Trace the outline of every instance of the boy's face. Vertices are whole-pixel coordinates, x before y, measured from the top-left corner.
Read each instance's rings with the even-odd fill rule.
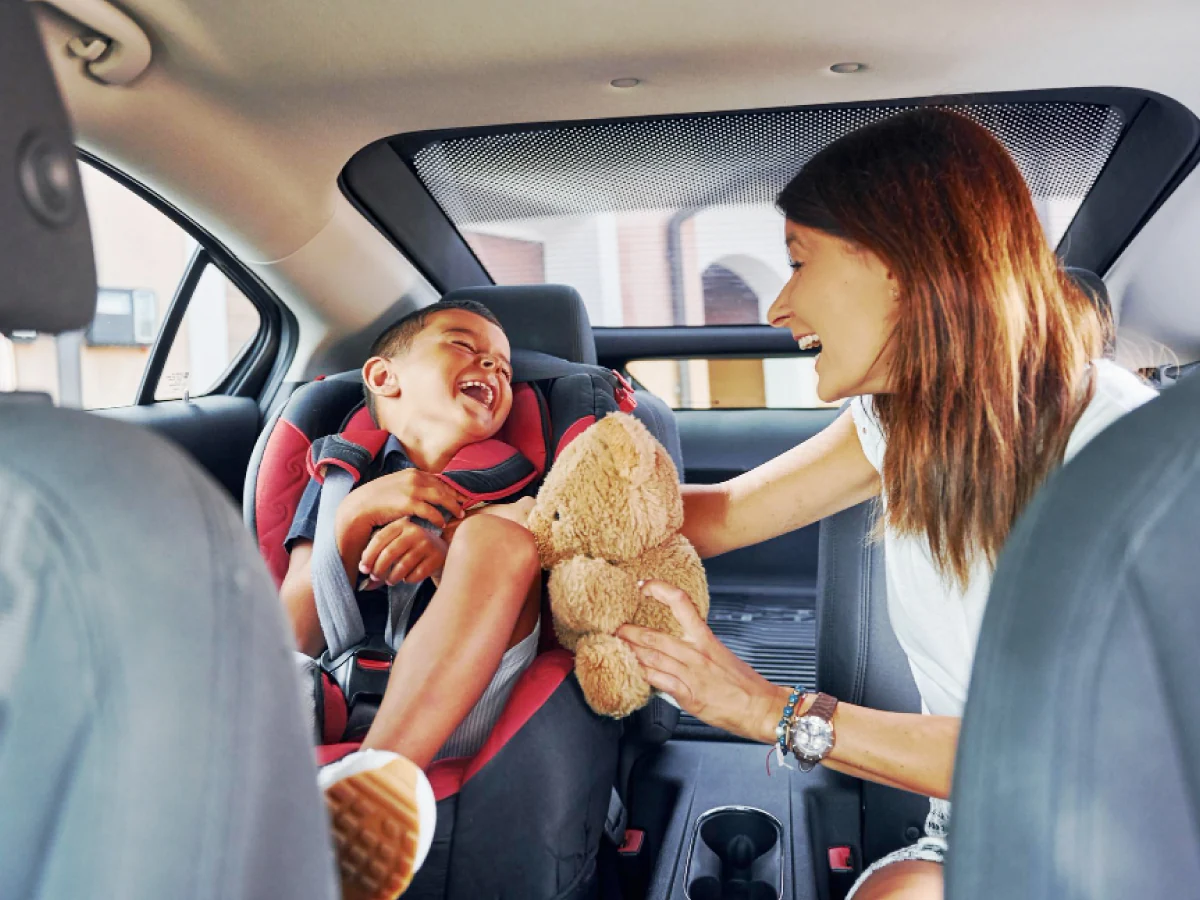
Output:
[[[405,352],[391,358],[373,357],[364,368],[364,376],[375,395],[382,426],[394,429],[393,422],[402,422],[427,432],[439,431],[448,439],[471,443],[492,437],[500,430],[512,408],[510,345],[502,329],[481,317],[463,310],[447,310],[433,314]]]

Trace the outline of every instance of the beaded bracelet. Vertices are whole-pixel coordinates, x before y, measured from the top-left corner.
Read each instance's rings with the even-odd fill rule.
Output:
[[[797,686],[793,688],[776,729],[777,743],[781,756],[786,756],[790,749],[790,730],[795,709],[804,695],[803,687]]]

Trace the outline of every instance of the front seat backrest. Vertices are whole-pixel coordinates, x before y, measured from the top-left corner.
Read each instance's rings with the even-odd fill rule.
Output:
[[[1046,483],[1014,530],[999,561],[979,639],[956,765],[947,897],[977,900],[1117,900],[1195,896],[1200,888],[1200,609],[1200,526],[1200,379],[1188,379],[1110,426]]]
[[[46,395],[0,393],[0,870],[4,897],[237,898],[268,895],[327,900],[334,891],[331,845],[296,693],[283,619],[269,578],[222,491],[176,448],[138,428],[77,411],[54,409]],[[74,147],[27,2],[0,1],[0,333],[26,328],[52,333],[85,327],[97,302],[94,266]]]

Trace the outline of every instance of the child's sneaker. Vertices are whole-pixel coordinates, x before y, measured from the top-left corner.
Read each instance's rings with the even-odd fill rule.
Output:
[[[360,750],[320,769],[317,781],[326,796],[344,900],[391,900],[406,889],[429,851],[436,821],[436,803],[431,786],[423,772],[405,757],[388,751]]]

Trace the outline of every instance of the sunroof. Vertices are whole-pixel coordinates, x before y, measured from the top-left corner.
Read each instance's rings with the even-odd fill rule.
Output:
[[[782,220],[773,203],[778,191],[821,147],[851,131],[909,108],[854,106],[737,113],[533,127],[437,139],[418,150],[409,160],[416,174],[497,283],[569,282],[581,291],[595,326],[742,324],[757,323],[789,275],[782,243]],[[1029,102],[952,106],[980,122],[1001,140],[1018,163],[1050,240],[1057,245],[1111,155],[1125,124],[1119,109],[1096,103]]]

